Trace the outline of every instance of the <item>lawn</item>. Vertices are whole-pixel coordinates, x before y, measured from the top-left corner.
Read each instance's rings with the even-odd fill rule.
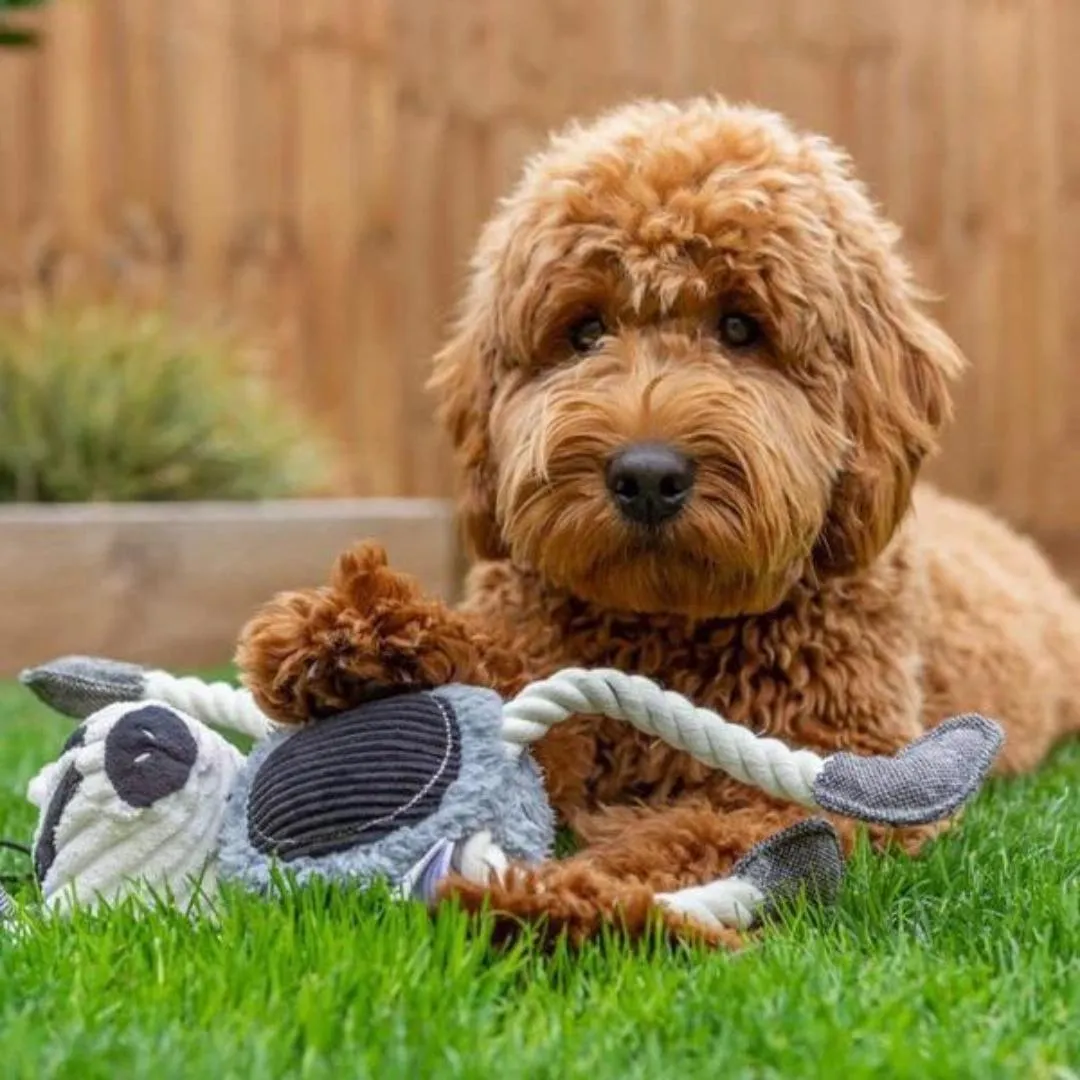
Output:
[[[500,953],[490,946],[486,927],[447,909],[431,919],[421,910],[316,887],[274,904],[231,893],[216,929],[164,913],[138,919],[125,912],[49,925],[25,940],[0,941],[0,1072],[5,1078],[230,1077],[678,1077],[1008,1077],[1065,1080],[1080,1074],[1080,744],[1064,748],[1037,778],[990,784],[959,826],[916,861],[855,856],[839,910],[827,915],[802,911],[738,957],[608,940],[578,955],[543,956],[524,942]],[[27,840],[35,818],[24,798],[25,781],[58,747],[69,727],[12,686],[0,686],[0,836]],[[6,873],[24,868],[18,857],[0,854]]]

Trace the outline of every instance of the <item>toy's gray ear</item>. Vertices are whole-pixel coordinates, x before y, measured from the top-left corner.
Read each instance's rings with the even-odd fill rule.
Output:
[[[814,785],[814,797],[819,807],[859,820],[891,826],[921,825],[947,818],[981,786],[1003,742],[1005,734],[998,724],[977,714],[966,714],[947,720],[892,757],[863,757],[845,752],[829,756]]]
[[[80,656],[66,656],[20,673],[20,682],[45,704],[61,714],[83,720],[108,705],[120,702],[134,702],[142,700],[146,686],[146,671],[137,665],[108,659]]]
[[[731,876],[748,880],[764,894],[765,902],[757,918],[768,914],[803,893],[812,904],[829,907],[836,902],[843,876],[843,858],[838,836],[834,828],[823,819],[808,819],[797,823],[769,837],[752,848],[732,867]]]

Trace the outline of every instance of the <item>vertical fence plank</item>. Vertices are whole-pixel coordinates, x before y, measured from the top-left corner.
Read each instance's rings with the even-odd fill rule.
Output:
[[[45,191],[47,206],[43,225],[52,251],[47,257],[52,288],[67,294],[89,283],[103,239],[105,199],[113,166],[105,145],[106,132],[102,104],[112,73],[103,49],[102,22],[108,8],[89,4],[58,5],[48,23],[49,49],[43,58],[47,89],[47,104],[44,117],[47,158]]]
[[[0,301],[11,298],[33,281],[36,272],[31,257],[33,223],[40,213],[41,187],[46,172],[41,157],[43,148],[35,120],[40,114],[40,90],[42,67],[31,54],[24,51],[8,50],[0,55]]]
[[[121,295],[133,301],[157,306],[169,303],[177,257],[177,223],[172,214],[169,168],[172,134],[164,118],[168,102],[163,75],[168,55],[163,6],[141,0],[112,0],[109,31],[116,82],[115,97],[109,109],[117,187],[115,205],[110,208],[107,258]]]
[[[444,6],[436,0],[416,0],[409,4],[393,4],[391,29],[397,73],[397,120],[396,199],[401,209],[398,216],[396,258],[400,295],[398,299],[398,361],[401,377],[407,389],[402,410],[402,431],[411,435],[403,451],[410,492],[441,492],[447,490],[446,449],[431,420],[431,403],[423,390],[436,340],[447,318],[439,292],[440,269],[437,254],[445,239],[440,229],[440,209],[445,199],[447,179],[445,144],[447,121],[439,80],[443,67],[426,63],[428,56],[440,54]]]
[[[980,336],[985,319],[977,319],[979,281],[973,261],[972,241],[979,226],[970,179],[974,149],[969,108],[972,50],[956,51],[952,43],[968,32],[966,0],[943,0],[937,11],[937,39],[933,49],[939,74],[935,102],[942,127],[942,158],[934,164],[941,177],[942,205],[939,234],[929,240],[938,255],[939,277],[929,284],[938,296],[933,313],[942,320],[970,360],[979,365],[965,375],[954,391],[956,409],[964,421],[946,431],[942,455],[931,465],[930,474],[952,489],[968,490],[972,494],[987,482],[976,458],[978,452],[972,420],[977,417],[982,347]]]
[[[191,0],[184,4],[167,4],[167,106],[164,120],[169,124],[171,195],[183,250],[179,284],[183,302],[220,318],[226,305],[229,283],[229,253],[234,233],[236,189],[235,184],[236,153],[235,66],[232,48],[232,0]]]
[[[258,334],[266,346],[267,359],[289,395],[303,399],[304,352],[302,348],[298,254],[292,209],[294,196],[292,177],[295,159],[293,110],[295,103],[288,78],[289,30],[289,0],[233,0],[232,38],[236,57],[234,79],[236,97],[235,168],[238,193],[236,230],[232,248],[233,266],[230,314],[247,333]]]
[[[305,395],[311,407],[321,415],[347,455],[350,484],[362,490],[367,477],[379,469],[379,461],[357,460],[349,433],[352,422],[350,384],[357,346],[355,337],[357,293],[365,285],[354,278],[358,209],[358,147],[355,135],[354,71],[351,54],[352,25],[350,0],[312,0],[301,5],[290,5],[295,136],[295,202],[296,228],[302,271],[303,316],[300,360],[305,376]],[[359,369],[360,379],[368,378],[371,371]]]
[[[369,0],[353,7],[354,116],[351,137],[357,141],[356,186],[350,196],[357,213],[354,260],[350,273],[355,283],[356,318],[353,327],[353,341],[347,357],[347,430],[355,432],[353,450],[360,469],[358,486],[375,496],[407,492],[407,463],[401,451],[407,441],[402,423],[405,383],[395,334],[400,316],[398,266],[394,259],[399,211],[396,181],[397,151],[395,117],[398,90],[393,63],[390,0]],[[360,380],[351,375],[358,371],[365,373]]]
[[[1059,501],[1062,480],[1075,486],[1077,473],[1053,476],[1047,466],[1055,460],[1068,462],[1068,448],[1063,446],[1068,402],[1075,394],[1076,384],[1068,376],[1077,371],[1075,360],[1066,360],[1074,346],[1064,331],[1064,308],[1070,295],[1062,281],[1067,266],[1076,263],[1078,250],[1059,247],[1065,216],[1059,203],[1064,147],[1057,137],[1061,100],[1056,89],[1067,76],[1056,51],[1063,7],[1057,0],[1035,0],[1028,70],[1033,73],[1030,117],[1036,170],[1032,187],[1033,212],[1031,226],[1036,232],[1032,255],[1035,278],[1033,309],[1038,311],[1037,394],[1032,415],[1027,419],[1033,442],[1026,481],[1029,493],[1027,521],[1036,522],[1045,509]],[[1080,527],[1080,509],[1075,500],[1064,500],[1070,505],[1060,508],[1057,529]]]
[[[1053,190],[1051,232],[1054,257],[1052,265],[1061,299],[1058,362],[1062,383],[1054,389],[1060,412],[1054,445],[1048,447],[1041,467],[1044,497],[1039,502],[1040,521],[1060,532],[1080,532],[1080,501],[1074,497],[1080,475],[1080,404],[1076,342],[1080,340],[1080,305],[1074,300],[1080,293],[1080,160],[1080,109],[1076,108],[1073,73],[1080,50],[1080,6],[1069,0],[1059,0],[1050,7],[1053,15],[1045,56],[1053,73],[1053,95],[1056,106],[1052,119],[1052,143],[1055,149],[1055,167],[1047,181]]]

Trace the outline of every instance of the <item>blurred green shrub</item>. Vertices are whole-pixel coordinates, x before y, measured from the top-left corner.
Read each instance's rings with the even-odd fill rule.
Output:
[[[13,25],[3,17],[8,14],[41,6],[46,0],[0,0],[0,47],[11,46],[23,46],[35,44],[38,40],[38,35],[33,31],[25,27]]]
[[[102,308],[72,312],[28,310],[0,321],[0,502],[151,501],[285,497],[315,492],[329,479],[329,458],[323,447],[266,383],[244,367],[241,350],[226,341],[180,330],[162,317]]]

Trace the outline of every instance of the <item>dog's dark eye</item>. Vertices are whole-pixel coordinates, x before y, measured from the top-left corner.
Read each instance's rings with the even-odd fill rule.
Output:
[[[722,342],[732,348],[746,348],[756,343],[761,338],[761,330],[757,321],[750,316],[740,313],[729,313],[722,316],[719,325],[719,335]]]
[[[604,321],[597,315],[591,314],[580,319],[571,326],[568,331],[568,338],[573,348],[578,352],[588,352],[595,349],[606,332]]]

